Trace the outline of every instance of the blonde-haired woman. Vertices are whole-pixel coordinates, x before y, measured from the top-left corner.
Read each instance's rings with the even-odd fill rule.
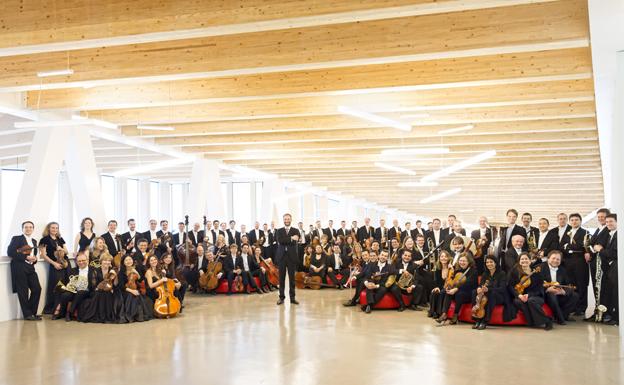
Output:
[[[89,254],[89,263],[91,267],[100,268],[100,259],[104,256],[108,256],[112,257],[109,252],[105,242],[104,238],[98,236],[93,243],[92,249]]]
[[[40,255],[49,263],[45,306],[43,312],[45,314],[52,314],[55,302],[54,291],[56,286],[59,281],[66,282],[71,267],[67,258],[67,253],[66,242],[61,236],[59,229],[59,224],[56,222],[50,222],[45,226],[39,246]]]

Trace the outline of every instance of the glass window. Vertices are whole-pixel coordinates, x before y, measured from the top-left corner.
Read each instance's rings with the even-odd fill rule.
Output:
[[[114,177],[102,175],[101,178],[101,188],[104,206],[104,209],[107,220],[113,219],[115,216],[115,184]]]
[[[175,226],[171,227],[172,223],[169,228],[173,228],[177,229],[177,223],[184,221],[183,192],[184,184],[172,184],[170,188],[171,188],[171,209],[172,221]]]
[[[328,199],[328,211],[327,218],[333,220],[334,224],[339,223],[340,219],[340,218],[337,217],[340,215],[340,206],[339,201],[332,199]]]
[[[137,218],[138,216],[138,179],[127,179],[127,218],[129,219],[131,218],[136,220],[139,222]]]
[[[258,221],[259,221],[261,217],[262,207],[262,198],[263,182],[256,182],[256,188],[255,192],[256,196],[255,195],[256,203],[256,217]]]
[[[160,218],[160,214],[159,210],[160,204],[159,183],[155,181],[151,181],[150,184],[150,219],[156,219],[159,223],[162,218]]]
[[[320,220],[320,198],[318,195],[314,195],[313,204],[314,202],[314,221],[319,220]]]
[[[2,178],[1,205],[2,219],[1,217],[2,241],[2,253],[6,252],[7,240],[6,236],[8,236],[15,208],[23,180],[24,172],[23,170],[10,170],[6,169],[1,171],[0,177]]]
[[[251,222],[251,187],[249,182],[236,182],[232,184],[233,196],[233,219],[239,224],[245,224],[249,229]]]
[[[228,221],[231,219],[229,211],[229,198],[227,182],[222,182],[221,185],[222,200],[224,217],[223,220]]]

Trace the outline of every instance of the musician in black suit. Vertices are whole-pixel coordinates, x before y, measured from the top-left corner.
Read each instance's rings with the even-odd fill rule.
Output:
[[[384,296],[390,289],[396,279],[396,272],[395,270],[388,261],[388,251],[382,251],[379,256],[379,260],[377,264],[372,266],[367,272],[368,276],[364,282],[364,286],[366,287],[366,293],[367,305],[363,306],[362,310],[366,313],[371,313],[372,309]]]
[[[116,233],[117,225],[118,225],[116,220],[110,220],[108,223],[108,232],[101,235],[104,240],[107,247],[108,251],[111,256],[115,256],[119,251],[122,247],[121,242],[121,237]]]
[[[560,250],[552,250],[547,256],[547,262],[541,264],[541,269],[540,273],[546,287],[545,292],[545,301],[553,311],[554,317],[556,322],[561,325],[565,325],[569,316],[574,310],[579,297],[577,293],[575,293],[573,288],[569,287],[565,288],[553,285],[547,283],[557,283],[564,286],[570,285],[571,283],[566,272],[565,268],[561,266],[561,262],[562,256]]]
[[[454,230],[454,226],[457,219],[455,215],[454,214],[450,214],[447,218],[447,227],[443,229],[442,230],[443,235],[444,239],[453,239],[454,237],[452,234]],[[466,233],[465,229],[461,228],[461,232],[460,230],[461,235],[465,236],[467,234]]]
[[[259,241],[261,241],[260,244],[264,243],[264,239],[265,234],[263,230],[259,228],[260,226],[259,222],[256,221],[254,225],[254,229],[251,230],[248,235],[250,245],[254,245]]]
[[[565,251],[563,247],[565,243],[564,236],[571,230],[571,226],[568,223],[568,218],[567,214],[563,213],[559,213],[557,217],[558,223],[558,227],[553,229],[557,236],[558,245],[558,249],[564,253],[564,260],[565,258]]]
[[[370,225],[370,218],[365,218],[365,225],[364,225],[358,229],[357,234],[358,241],[363,244],[368,239],[374,236],[374,233],[375,229],[371,226]]]
[[[17,294],[24,319],[33,321],[43,319],[37,313],[41,292],[41,288],[37,273],[34,266],[37,262],[37,241],[31,237],[34,230],[34,224],[30,221],[22,222],[22,235],[13,236],[7,250],[7,255],[12,258],[10,264],[12,283],[12,291]],[[31,247],[31,250],[20,249],[25,247]]]
[[[249,244],[243,244],[241,247],[241,253],[242,269],[241,274],[246,293],[250,294],[249,285],[255,290],[257,294],[263,294],[264,290],[258,286],[253,276],[257,276],[260,269],[260,266],[257,261],[255,257],[252,253]]]
[[[321,239],[324,232],[322,228],[321,222],[322,221],[318,220],[315,222],[315,226],[311,232],[310,236],[310,240],[311,242],[314,238],[318,238],[319,242],[320,242]]]
[[[432,219],[432,229],[426,233],[426,244],[430,243],[429,239],[431,239],[433,243],[434,247],[436,247],[445,241],[445,237],[442,229],[441,228],[441,221],[437,218]]]
[[[162,230],[157,231],[155,235],[161,241],[156,250],[156,255],[160,258],[167,253],[173,253],[173,246],[172,242],[173,242],[172,236],[168,228],[168,220],[161,220],[160,225]],[[165,239],[167,234],[169,239]]]
[[[283,304],[285,297],[285,286],[286,274],[288,274],[290,303],[295,305],[299,304],[295,295],[295,273],[298,261],[298,249],[299,233],[297,229],[291,227],[292,216],[288,213],[283,215],[284,227],[278,229],[276,233],[277,246],[276,257],[280,275],[279,298],[277,305]]]
[[[180,262],[178,254],[178,250],[177,250],[179,246],[183,245],[187,238],[187,234],[186,234],[184,222],[178,222],[178,232],[173,235],[173,246],[172,251],[173,257],[177,266]]]
[[[149,244],[152,240],[153,240],[158,238],[157,233],[157,222],[154,218],[149,221],[149,226],[150,228],[142,234],[143,238],[147,239]]]
[[[488,225],[486,217],[482,216],[479,219],[479,228],[471,232],[471,236],[476,246],[481,239],[481,257],[475,259],[475,263],[477,270],[478,275],[480,276],[484,273],[485,269],[484,259],[488,254],[488,250],[491,243],[493,239],[493,235],[492,230]]]
[[[527,235],[525,230],[520,226],[516,225],[518,213],[515,209],[510,209],[506,212],[508,227],[501,227],[500,232],[500,242],[498,246],[497,254],[499,257],[505,255],[505,253],[512,245],[512,240],[513,236],[517,235],[521,235],[526,240]],[[523,250],[526,251],[527,247],[526,242],[524,242]]]
[[[127,254],[133,254],[136,250],[136,244],[137,238],[141,238],[141,236],[136,230],[136,221],[133,219],[129,219],[127,222],[128,228],[129,230],[121,235],[122,246],[126,251]]]
[[[341,250],[341,246],[336,244],[332,248],[332,253],[328,254],[326,260],[326,266],[327,268],[326,273],[329,281],[330,281],[340,290],[344,289],[344,285],[348,278],[349,274],[349,265],[352,261],[348,256],[343,254]],[[341,278],[339,281],[336,275],[341,274]]]
[[[335,229],[333,229],[333,220],[329,220],[328,223],[328,227],[324,229],[323,228],[323,233],[327,235],[328,237],[328,241],[332,244],[336,241],[337,233]]]
[[[243,269],[243,262],[242,258],[238,254],[238,247],[235,243],[229,244],[229,255],[223,258],[223,270],[225,275],[228,282],[228,291],[227,295],[231,295],[233,292],[233,282],[236,277],[242,273]]]
[[[198,223],[194,223],[193,228],[192,230],[188,231],[187,236],[188,236],[191,243],[196,247],[199,243],[203,241],[204,237],[204,233],[200,228],[200,224]]]
[[[228,243],[230,246],[233,242],[234,243],[240,247],[241,243],[241,233],[235,229],[236,223],[233,219],[229,223],[230,227],[226,232]]]
[[[537,243],[537,238],[539,231],[539,229],[533,226],[531,226],[532,219],[532,215],[530,213],[527,212],[523,213],[521,218],[522,226],[526,234],[527,241],[531,234],[533,235]]]
[[[263,223],[263,231],[265,235],[265,239],[262,245],[263,253],[263,257],[266,259],[274,260],[275,256],[275,232],[273,229],[269,229],[268,223]]]
[[[506,251],[501,262],[500,260],[502,270],[503,270],[508,274],[512,271],[514,267],[518,262],[519,255],[522,253],[525,239],[519,234],[515,234],[512,238],[510,247]]]
[[[373,251],[369,252],[366,250],[362,250],[362,259],[361,264],[359,268],[359,272],[355,269],[353,273],[355,275],[351,278],[351,282],[347,281],[347,285],[351,284],[350,285],[355,288],[355,292],[353,297],[348,301],[343,304],[343,306],[348,307],[355,306],[359,303],[360,299],[361,292],[365,290],[364,281],[370,276],[369,271],[372,267],[372,266],[377,264],[377,253]]]
[[[598,244],[602,245],[602,247],[606,247],[609,237],[609,231],[606,225],[606,216],[610,214],[610,209],[602,208],[597,211],[596,218],[599,226],[591,237],[590,243],[591,247],[589,252],[586,252],[584,256],[586,261],[589,263],[591,278],[592,276],[592,282],[594,282],[596,277],[596,254],[594,246]]]
[[[594,247],[601,259],[601,266],[604,274],[601,280],[601,293],[600,303],[606,307],[606,312],[603,321],[608,324],[613,325],[618,325],[619,321],[618,287],[617,234],[617,215],[612,213],[606,216],[606,225],[609,231],[609,237],[604,248],[599,244]]]
[[[196,250],[198,258],[197,261],[197,265],[193,265],[189,270],[185,269],[185,274],[184,274],[189,286],[193,288],[195,292],[199,289],[199,280],[200,276],[206,273],[208,265],[209,260],[208,255],[212,253],[208,250],[205,250],[201,243],[197,246]]]
[[[416,224],[416,227],[413,229],[414,233],[414,237],[417,237],[418,235],[419,234],[423,236],[425,236],[425,234],[426,230],[422,228],[422,222],[421,220],[417,220],[415,224]]]
[[[399,234],[399,238],[402,231],[400,227],[399,228],[398,220],[394,219],[393,222],[393,227],[389,228],[388,233],[388,239],[389,243],[392,239],[398,239],[397,234]]]
[[[213,223],[213,231],[218,238],[218,234],[219,235],[223,235],[225,239],[226,236],[225,231],[218,226],[220,226],[220,222],[218,220],[214,220]],[[216,245],[216,240],[217,238],[215,238],[215,243]]]
[[[577,291],[579,295],[579,299],[574,315],[584,315],[587,305],[587,287],[589,283],[589,268],[584,256],[586,251],[584,247],[584,241],[587,231],[581,227],[582,217],[577,213],[572,213],[569,217],[570,230],[564,234],[561,241],[563,252],[563,263],[568,273],[572,283],[577,287]]]
[[[559,244],[557,234],[557,229],[549,229],[549,222],[547,218],[540,218],[538,225],[539,225],[538,232],[536,236],[536,244],[538,252],[538,257],[542,262],[546,262],[547,257],[551,251],[558,250]]]
[[[336,232],[337,236],[341,236],[345,238],[351,233],[350,230],[346,229],[346,221],[344,220],[341,221],[341,226]]]
[[[397,280],[390,290],[400,304],[399,311],[403,311],[408,306],[411,310],[420,310],[417,305],[422,302],[422,298],[424,290],[423,286],[420,282],[417,266],[412,260],[412,254],[411,250],[403,249],[400,258],[397,258],[393,267],[397,274]],[[405,270],[413,277],[410,285],[403,289],[398,286],[398,283]],[[411,302],[406,305],[403,301],[402,294],[411,295]]]
[[[374,239],[380,243],[381,247],[385,249],[388,248],[389,233],[389,229],[385,226],[385,221],[384,219],[380,219],[380,225],[379,227],[375,229],[374,235]],[[382,243],[382,239],[384,240]]]
[[[414,233],[412,229],[411,228],[411,222],[406,222],[405,225],[405,229],[402,231],[401,236],[402,244],[406,238],[414,238]]]
[[[71,269],[69,277],[75,276],[78,277],[75,293],[70,291],[62,290],[57,294],[55,304],[55,313],[52,319],[56,319],[60,318],[64,315],[66,321],[71,321],[74,313],[79,307],[82,302],[89,297],[94,290],[93,284],[93,280],[88,278],[94,276],[94,268],[88,265],[88,257],[83,253],[79,253],[76,258],[77,267]],[[66,286],[69,280],[64,283]]]

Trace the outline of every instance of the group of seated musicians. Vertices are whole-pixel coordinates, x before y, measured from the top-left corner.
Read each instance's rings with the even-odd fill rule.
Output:
[[[366,292],[367,304],[362,308],[368,314],[387,292],[396,298],[400,312],[407,308],[414,310],[429,305],[429,315],[441,323],[456,323],[461,304],[486,305],[474,316],[476,329],[485,329],[495,305],[504,305],[505,320],[512,319],[516,310],[521,309],[530,325],[551,328],[553,324],[540,307],[545,302],[552,309],[556,323],[564,324],[572,314],[581,315],[587,307],[587,285],[591,271],[592,280],[599,278],[595,284],[602,322],[617,324],[617,217],[604,209],[598,210],[597,219],[600,225],[592,237],[582,228],[580,214],[558,214],[558,227],[549,229],[548,219],[540,218],[538,228],[532,227],[530,213],[522,214],[522,226],[516,225],[517,212],[512,209],[507,212],[508,226],[497,229],[489,226],[484,216],[479,219],[479,228],[466,237],[460,222],[452,214],[448,218],[448,227],[442,228],[440,219],[433,219],[426,230],[419,227],[401,229],[395,219],[392,228],[386,228],[383,219],[376,230],[367,220],[361,228],[354,222],[350,231],[343,220],[340,229],[322,228],[319,223],[307,233],[299,222],[300,237],[298,270],[309,276],[318,276],[331,287],[355,287],[355,295],[345,306],[357,306],[362,291]],[[272,263],[276,241],[274,224],[260,228],[257,222],[251,232],[237,231],[232,220],[228,229],[217,221],[204,223],[204,231],[197,222],[190,231],[182,221],[176,234],[169,233],[167,221],[161,221],[161,230],[156,230],[157,222],[152,220],[148,231],[139,233],[133,220],[128,221],[128,233],[116,234],[117,221],[109,221],[107,232],[98,237],[94,233],[92,220],[86,217],[76,238],[76,267],[71,268],[66,245],[55,221],[46,226],[39,245],[33,237],[34,225],[28,221],[22,225],[23,234],[12,238],[7,252],[11,258],[12,283],[26,319],[38,320],[37,307],[41,291],[34,265],[39,255],[50,264],[44,312],[56,318],[75,319],[87,322],[127,322],[148,320],[153,316],[150,307],[157,297],[157,288],[170,280],[174,282],[174,295],[183,303],[186,291],[216,293],[216,287],[202,287],[201,281],[208,276],[227,282],[227,293],[232,294],[236,285],[249,294],[253,290],[260,294],[275,290],[262,263]],[[447,321],[447,312],[454,301],[457,312]],[[189,246],[197,259],[189,258]],[[218,262],[222,267],[217,273],[214,267]]]

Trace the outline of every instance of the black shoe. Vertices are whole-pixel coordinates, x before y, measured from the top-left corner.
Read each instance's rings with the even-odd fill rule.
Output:
[[[54,314],[53,316],[52,314],[51,320],[57,320],[63,317],[59,314]]]
[[[282,298],[278,299],[277,304],[278,305],[282,305],[284,303],[284,299],[280,299]]]
[[[268,286],[268,291],[270,292],[274,291],[274,288],[272,286]]]
[[[558,320],[556,321],[558,325],[565,325],[567,324],[565,320]]]
[[[416,305],[412,305],[408,308],[410,308],[410,310],[417,311],[421,311],[421,309]]]
[[[457,324],[458,320],[458,316],[456,314],[451,318],[450,323],[452,325],[453,325]]]
[[[29,321],[35,321],[39,320],[33,315],[29,315],[31,316],[24,317],[24,320]]]
[[[403,312],[405,310],[405,306],[401,306],[396,310],[399,312]]]
[[[337,285],[337,289],[339,290],[343,290],[345,288],[341,285]]]
[[[545,324],[544,329],[544,330],[548,331],[553,329],[553,322],[551,321],[549,321]]]
[[[573,318],[569,316],[564,320],[567,322],[575,322],[577,321]],[[586,320],[585,318],[584,320]]]
[[[245,289],[245,293],[247,294],[251,294],[251,290],[249,289]]]
[[[480,325],[480,321],[477,321],[477,323],[476,321],[474,325],[473,323],[472,329],[478,329]]]
[[[595,322],[596,320],[596,319],[595,315],[593,315],[587,318],[584,318],[583,321],[588,322]],[[571,321],[571,317],[567,317],[569,318],[567,320]]]
[[[348,301],[348,302],[343,303],[343,306],[348,307],[353,307],[357,305],[356,303],[352,301]]]
[[[68,311],[65,317],[65,321],[67,322],[70,322],[72,319],[71,315]]]
[[[299,303],[296,299],[292,299],[291,298],[290,303],[295,305],[299,305]]]
[[[257,294],[261,295],[265,293],[261,290],[263,289],[258,288],[257,290],[256,288],[256,294]]]
[[[40,315],[35,315],[33,316],[37,319],[35,320],[43,320],[42,316]]]
[[[615,319],[611,319],[608,321],[603,322],[607,325],[613,326],[617,326],[618,324],[618,323]]]
[[[372,310],[370,305],[366,305],[364,308],[364,312],[368,314],[370,314]]]
[[[482,330],[486,329],[486,324],[487,326],[486,322],[481,322],[478,327],[478,330]]]

